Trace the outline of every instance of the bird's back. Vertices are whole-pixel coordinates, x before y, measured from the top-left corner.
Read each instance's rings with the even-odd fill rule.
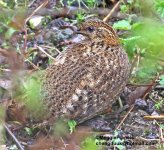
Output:
[[[111,46],[106,44],[102,42],[100,43],[89,41],[82,41],[84,42],[74,44],[68,48],[66,52],[57,58],[57,61],[49,67],[46,71],[45,80],[43,84],[44,94],[44,102],[47,107],[49,111],[49,117],[54,119],[62,117],[76,120],[78,122],[82,122],[95,116],[101,113],[105,110],[110,107],[116,98],[122,91],[127,81],[129,74],[129,64],[128,59],[126,54],[120,45],[115,46]]]

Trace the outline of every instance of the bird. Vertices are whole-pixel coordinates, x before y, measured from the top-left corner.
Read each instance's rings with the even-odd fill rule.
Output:
[[[120,95],[125,87],[129,78],[130,70],[130,65],[127,54],[121,45],[118,37],[116,33],[112,27],[108,24],[98,19],[88,19],[81,24],[75,34],[80,34],[84,36],[84,39],[78,42],[71,45],[63,52],[56,57],[56,61],[53,63],[45,70],[43,84],[42,82],[43,99],[43,103],[47,110],[47,121],[51,122],[60,119],[64,119],[75,120],[78,124],[82,123],[103,113],[109,108],[110,108],[115,101]]]

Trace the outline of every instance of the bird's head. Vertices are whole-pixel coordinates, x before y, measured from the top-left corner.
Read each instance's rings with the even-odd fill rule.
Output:
[[[102,40],[108,44],[111,45],[117,45],[119,44],[117,35],[116,34],[112,27],[110,26],[106,23],[100,20],[95,19],[91,19],[89,20],[88,20],[81,24],[77,32],[75,33],[80,34],[81,34],[87,37],[91,40],[94,41],[98,41]]]

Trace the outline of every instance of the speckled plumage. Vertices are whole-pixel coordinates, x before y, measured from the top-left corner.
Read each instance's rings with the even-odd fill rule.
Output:
[[[122,91],[125,86],[129,76],[130,67],[127,55],[119,43],[118,38],[116,34],[112,28],[107,24],[102,21],[98,20],[88,20],[81,25],[79,32],[79,34],[83,34],[86,38],[84,40],[78,43],[73,44],[62,54],[58,56],[56,62],[46,69],[45,78],[43,85],[44,96],[43,100],[48,109],[48,119],[54,120],[54,121],[58,118],[62,117],[75,120],[80,123],[93,117],[104,112],[106,109],[110,108],[112,104]]]

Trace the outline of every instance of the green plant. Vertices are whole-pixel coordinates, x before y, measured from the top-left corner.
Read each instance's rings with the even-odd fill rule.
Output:
[[[125,30],[124,34],[120,40],[127,52],[131,60],[134,61],[133,67],[132,78],[131,82],[149,82],[153,79],[157,72],[159,72],[164,68],[160,65],[159,61],[163,59],[160,57],[164,55],[164,43],[162,42],[164,37],[164,29],[162,24],[154,19],[150,17],[140,19],[140,18],[134,20],[133,18],[131,17],[135,15],[133,10],[135,10],[143,15],[146,14],[152,14],[153,6],[155,7],[158,12],[160,12],[161,16],[163,15],[164,5],[164,4],[163,0],[152,0],[148,1],[148,0],[144,1],[140,0],[130,0],[126,2],[128,3],[123,3],[120,7],[122,12],[130,14],[128,18],[126,19],[115,22],[113,26],[116,29],[121,30]],[[160,84],[163,84],[163,79],[161,78]]]
[[[41,97],[42,96],[41,93],[41,83],[36,74],[33,75],[27,78],[25,82],[24,83],[23,96],[23,100],[25,100],[27,110],[31,113],[33,117],[37,119],[42,118],[45,114],[46,116],[45,112],[46,114],[45,107],[44,108],[43,103]]]
[[[16,7],[21,6],[26,7],[28,2],[28,0],[0,0],[0,7],[4,8],[13,9]]]
[[[123,30],[131,30],[131,26],[129,21],[125,20],[121,20],[119,21],[114,23],[113,27],[116,29]]]
[[[67,1],[68,5],[69,6],[70,6],[77,0],[69,0]]]
[[[160,109],[164,104],[164,100],[163,99],[158,102],[156,102],[155,107],[156,109]]]
[[[145,74],[144,78],[151,76],[161,69],[163,69],[162,68],[158,62],[163,54],[164,54],[164,52],[163,48],[164,44],[162,41],[162,40],[164,37],[164,30],[163,26],[159,23],[151,19],[145,19],[141,24],[132,31],[135,36],[139,36],[143,37],[141,38],[137,41],[137,45],[141,48],[139,49],[145,49],[144,57],[142,56],[140,56],[144,58],[140,61],[140,66]],[[158,31],[157,29],[158,27]]]
[[[163,150],[164,148],[163,141],[159,141],[157,145],[155,146],[157,146],[157,150]],[[156,124],[160,127],[158,128],[161,128],[162,131],[164,128],[164,124],[160,123],[159,124],[156,120]]]
[[[164,16],[164,1],[162,0],[155,0],[155,8],[156,10],[163,19]]]
[[[5,118],[5,111],[3,107],[1,105],[0,108],[0,145],[4,143],[5,141],[5,133],[3,125],[3,122]]]
[[[60,119],[56,121],[55,121],[53,129],[54,133],[54,135],[57,139],[58,138],[62,137],[68,134],[69,132],[68,127],[66,123],[66,122],[61,119]]]
[[[3,47],[5,47],[6,48],[9,44],[11,38],[13,34],[17,31],[19,31],[23,29],[24,28],[25,12],[26,10],[24,8],[20,8],[16,10],[13,10],[8,8],[6,9],[1,9],[0,18],[0,36],[3,37],[4,37],[3,40]]]
[[[160,128],[163,129],[164,129],[164,124],[159,124]]]
[[[111,142],[120,150],[126,149],[125,148],[125,146],[123,144],[124,140],[119,138],[118,136],[118,132],[117,129],[114,133],[114,137]]]
[[[11,20],[13,15],[9,12],[10,13],[5,13],[5,10],[4,12],[2,11],[0,15],[0,33],[3,33],[3,35],[6,31],[7,30],[9,29],[9,24]]]
[[[158,63],[161,58],[162,55],[164,55],[164,51],[163,46],[164,48],[164,42],[163,44],[162,40],[164,37],[164,30],[163,25],[158,22],[156,22],[152,19],[144,19],[144,20],[130,24],[128,21],[124,20],[115,23],[114,26],[117,29],[126,30],[130,30],[131,33],[129,37],[124,36],[121,40],[125,48],[128,53],[129,56],[133,61],[134,57],[138,56],[138,60],[136,69],[135,74],[135,82],[149,82],[157,72],[163,69],[163,67]],[[162,84],[163,80],[161,80]]]
[[[130,8],[129,7],[131,6],[123,4],[121,5],[120,6],[121,12],[125,13],[129,12]]]
[[[141,6],[142,6],[140,2],[142,1],[140,0],[127,0],[126,3],[123,1],[122,0],[123,4],[120,5],[120,8],[121,12],[126,13],[129,15],[129,14],[133,13],[134,8],[140,10]]]
[[[95,143],[95,139],[91,138],[92,137],[88,137],[82,142],[81,146],[81,150],[99,150],[99,148]]]
[[[96,2],[95,0],[86,0],[86,3],[88,7],[94,7],[94,6]]]
[[[35,127],[35,124],[32,128],[32,126],[30,127],[26,127],[24,128],[24,132],[25,136],[27,136],[31,137],[35,136],[40,129],[41,128],[38,128],[37,124]],[[45,129],[46,129],[46,128],[45,127]]]
[[[82,0],[68,0],[67,2],[68,6],[71,6],[75,1],[78,5],[78,6],[80,9],[76,14],[76,16],[77,22],[81,22],[85,20],[86,18],[86,14],[83,10],[82,8],[81,10],[81,7],[82,5],[86,8],[88,9],[94,7],[94,8],[98,5],[96,1],[97,0],[86,0],[85,2]]]
[[[76,18],[79,23],[84,21],[85,19],[85,13],[83,11],[79,11],[76,15]]]
[[[157,150],[163,150],[164,148],[164,147],[162,143],[158,143],[157,146]]]
[[[16,3],[16,1],[14,0],[0,0],[0,7],[9,8],[13,9],[15,7]]]

